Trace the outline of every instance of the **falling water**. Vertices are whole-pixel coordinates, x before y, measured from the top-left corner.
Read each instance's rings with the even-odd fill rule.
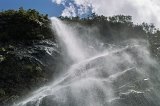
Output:
[[[160,106],[160,89],[159,80],[160,82],[159,74],[159,67],[156,61],[151,58],[148,49],[147,50],[148,45],[147,41],[143,40],[129,40],[123,43],[122,46],[112,46],[112,48],[106,47],[102,52],[95,55],[88,56],[89,53],[85,52],[85,47],[82,41],[79,36],[77,36],[75,29],[61,21],[56,18],[52,18],[53,27],[54,31],[56,31],[58,39],[65,44],[66,50],[70,59],[74,60],[74,62],[65,72],[62,76],[49,85],[41,88],[38,90],[32,93],[32,96],[14,105],[17,106]],[[100,49],[94,48],[95,51]]]
[[[52,20],[54,21],[53,24],[54,29],[55,27],[55,32],[57,33],[59,40],[63,42],[66,46],[66,49],[70,57],[71,58],[75,61],[79,61],[84,59],[85,57],[83,50],[80,44],[80,41],[76,38],[75,34],[76,36],[76,32],[74,32],[74,30],[69,27],[59,20],[57,18],[53,17]],[[62,27],[63,25],[63,29]]]

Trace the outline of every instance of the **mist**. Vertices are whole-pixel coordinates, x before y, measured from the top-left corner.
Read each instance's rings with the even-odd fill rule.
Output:
[[[149,42],[145,39],[137,39],[129,38],[122,41],[118,43],[112,43],[108,44],[101,39],[98,27],[94,26],[93,27],[89,27],[74,23],[70,24],[66,22],[60,20],[54,17],[52,20],[52,26],[53,30],[56,34],[57,39],[60,43],[66,57],[62,57],[67,60],[65,61],[71,60],[72,61],[69,66],[62,71],[61,75],[50,84],[39,89],[31,94],[31,96],[24,100],[14,105],[17,106],[79,106],[160,106],[159,98],[160,100],[159,93],[159,74],[159,66],[156,60],[152,59],[149,49]]]

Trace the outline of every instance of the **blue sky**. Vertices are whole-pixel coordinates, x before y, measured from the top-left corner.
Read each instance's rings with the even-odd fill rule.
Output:
[[[0,0],[0,11],[10,9],[18,9],[19,7],[23,7],[25,9],[29,9],[29,8],[38,10],[40,13],[47,14],[50,16],[60,16],[62,11],[64,8],[64,6],[60,5],[58,5],[52,2],[52,0]]]

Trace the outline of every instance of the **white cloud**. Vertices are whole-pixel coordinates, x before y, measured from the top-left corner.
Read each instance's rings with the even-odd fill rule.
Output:
[[[69,2],[69,6],[67,8],[66,6],[64,10],[63,10],[61,15],[65,17],[65,16],[70,17],[74,17],[78,14],[76,14],[76,9],[74,5],[70,3]]]
[[[82,15],[88,13],[90,9],[92,6],[91,2],[88,0],[75,0],[74,3],[74,5],[75,3],[78,8],[78,13],[77,11],[78,15]]]
[[[96,1],[97,0],[92,0],[92,6],[95,12],[96,13],[100,15],[111,16],[111,15],[120,14],[130,15],[133,16],[133,21],[136,23],[140,23],[144,21],[148,23],[154,23],[158,25],[160,22],[160,14],[159,16],[160,10],[160,6],[158,4],[159,1],[155,0],[154,1],[150,0],[122,0],[118,2],[116,1],[118,0],[111,0],[113,1],[105,0],[106,1],[102,0]]]
[[[53,0],[51,1],[57,4],[64,4],[66,0]]]
[[[77,14],[80,15],[87,13],[90,8],[92,10],[90,11],[97,13],[95,14],[109,16],[121,14],[134,16],[133,17],[134,24],[135,23],[143,23],[141,22],[153,23],[157,26],[160,27],[160,0],[72,0],[72,4],[74,4],[75,6],[71,8],[76,12],[77,10]],[[55,0],[58,1],[63,1],[61,0]],[[67,1],[69,2],[69,0],[64,0]],[[67,6],[65,9],[65,11],[67,7],[68,8]],[[64,10],[63,13],[61,14],[64,14]],[[69,9],[70,10],[71,12],[71,9]],[[72,13],[71,15],[73,16]],[[76,5],[76,7],[76,9],[75,8]]]

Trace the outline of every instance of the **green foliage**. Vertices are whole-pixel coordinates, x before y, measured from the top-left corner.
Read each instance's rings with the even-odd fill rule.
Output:
[[[6,58],[2,55],[0,55],[0,62],[3,62],[5,59]]]
[[[121,41],[130,38],[144,38],[146,39],[148,35],[148,33],[152,31],[150,26],[147,24],[146,24],[149,29],[145,30],[143,29],[145,29],[144,25],[134,25],[132,21],[132,17],[130,16],[118,15],[110,17],[106,17],[102,15],[103,16],[99,16],[93,13],[94,14],[92,14],[86,18],[74,17],[70,18],[66,17],[59,17],[60,19],[69,23],[79,23],[83,25],[91,27],[94,26],[98,27],[100,34],[100,38],[105,42],[110,42]]]
[[[0,89],[0,96],[1,96],[5,95],[5,91],[2,89]]]
[[[48,19],[48,15],[45,15],[41,14],[37,11],[33,9],[24,10],[22,7],[18,9],[20,10],[9,10],[0,12],[0,40],[4,42],[5,42],[9,40],[28,40],[39,39],[43,39],[51,37],[52,33],[50,26],[50,20]]]

